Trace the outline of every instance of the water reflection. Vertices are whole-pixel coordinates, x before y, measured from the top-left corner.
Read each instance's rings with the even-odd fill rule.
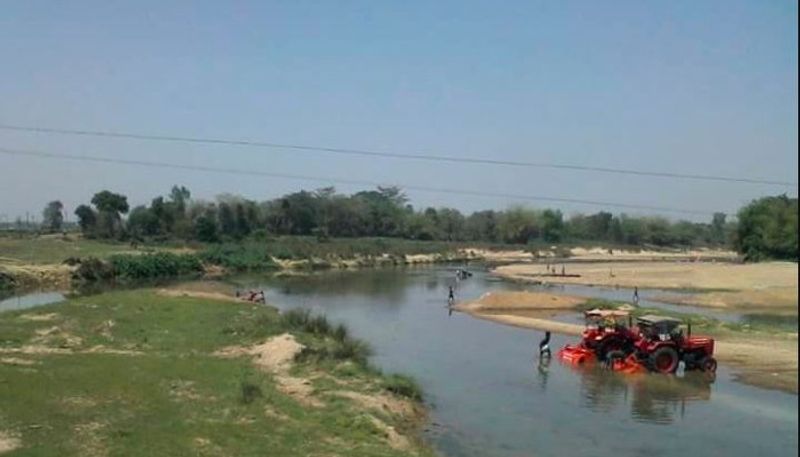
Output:
[[[580,375],[580,389],[581,405],[594,411],[606,413],[612,411],[621,405],[630,405],[631,417],[638,422],[658,424],[671,424],[676,417],[685,418],[687,404],[701,401],[705,402],[711,400],[711,386],[715,381],[714,376],[699,372],[691,372],[672,376],[652,374],[624,375],[595,367],[577,368],[573,370]]]
[[[540,389],[541,391],[546,391],[549,373],[549,368],[551,360],[551,357],[547,356],[545,357],[540,357],[537,366],[537,377]]]

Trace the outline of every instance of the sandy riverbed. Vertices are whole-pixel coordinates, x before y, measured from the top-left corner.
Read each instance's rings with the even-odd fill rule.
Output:
[[[593,263],[565,265],[566,274],[576,276],[547,275],[545,266],[540,264],[513,264],[496,268],[493,273],[503,278],[529,282],[588,285],[595,286],[652,289],[698,290],[697,294],[677,296],[666,294],[659,298],[667,302],[719,307],[797,308],[798,284],[798,264],[790,262],[769,262],[753,264],[743,264],[700,262],[600,262]]]

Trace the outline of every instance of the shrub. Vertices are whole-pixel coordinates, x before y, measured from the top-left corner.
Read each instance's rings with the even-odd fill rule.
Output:
[[[299,360],[317,359],[348,360],[365,367],[368,358],[371,354],[371,350],[368,344],[360,340],[350,337],[346,327],[340,324],[335,326],[330,323],[325,316],[320,315],[316,316],[312,315],[310,311],[303,309],[288,310],[281,315],[281,324],[285,329],[307,333],[326,338],[326,342],[315,347],[306,347],[298,356]]]
[[[240,382],[241,394],[240,401],[244,404],[250,404],[257,398],[264,397],[261,388],[257,385],[244,381]]]
[[[198,254],[203,261],[209,263],[222,266],[231,270],[238,271],[263,270],[275,268],[275,264],[272,260],[271,256],[263,249],[258,249],[257,246],[237,244],[213,245]]]
[[[384,388],[388,391],[393,393],[413,400],[420,401],[423,399],[422,389],[415,380],[407,376],[398,374],[393,374],[386,377],[384,383]]]
[[[16,281],[14,277],[4,272],[0,271],[0,290],[9,290],[15,288],[16,284]]]
[[[80,261],[77,268],[73,273],[73,279],[74,279],[80,282],[87,282],[104,281],[113,279],[115,275],[114,267],[109,263],[93,257],[89,257]]]
[[[110,261],[115,273],[118,277],[130,279],[141,279],[171,277],[203,272],[203,265],[199,258],[192,254],[178,254],[159,252],[159,253],[139,255],[116,255],[111,257]]]

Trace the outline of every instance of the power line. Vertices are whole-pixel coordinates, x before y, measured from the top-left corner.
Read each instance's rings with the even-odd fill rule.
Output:
[[[797,186],[796,182],[767,179],[667,172],[553,163],[515,161],[486,158],[476,158],[422,154],[406,154],[357,149],[314,146],[257,141],[205,138],[164,135],[153,135],[106,131],[64,129],[0,124],[0,129],[26,132],[130,139],[227,145],[247,147],[287,149],[300,151],[387,158],[443,162],[553,169],[655,177],[664,178],[768,185]]]
[[[225,168],[152,161],[110,158],[97,156],[66,154],[58,154],[41,151],[22,150],[0,147],[0,153],[8,155],[91,162],[141,166],[155,168],[165,168],[216,173],[269,177],[275,178],[339,184],[357,185],[374,187],[381,186],[396,185],[405,189],[425,192],[501,198],[529,201],[568,203],[606,207],[700,215],[711,215],[712,211],[702,211],[668,207],[643,205],[560,197],[541,196],[475,191],[470,190],[413,185],[392,184],[373,181],[290,174],[270,172],[248,169]]]

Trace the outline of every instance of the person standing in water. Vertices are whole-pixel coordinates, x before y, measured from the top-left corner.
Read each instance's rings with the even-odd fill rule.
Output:
[[[638,305],[639,301],[638,285],[637,287],[636,285],[634,290],[633,297],[633,301],[635,305]]]
[[[454,290],[452,286],[449,287],[448,301],[448,305],[451,306],[453,305],[455,300],[454,295]]]
[[[540,341],[539,346],[539,352],[540,358],[547,357],[547,358],[551,357],[551,351],[549,345],[551,335],[551,331],[546,331],[544,339]]]

